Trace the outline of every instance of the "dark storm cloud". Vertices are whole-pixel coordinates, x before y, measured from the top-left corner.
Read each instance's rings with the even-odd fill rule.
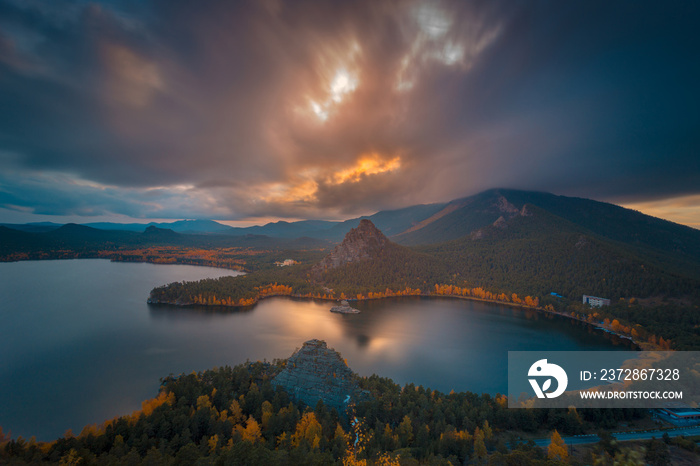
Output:
[[[191,2],[154,0],[149,2],[0,2],[0,163],[4,170],[0,185],[0,206],[58,214],[241,218],[248,216],[337,217],[417,203],[448,200],[496,186],[543,190],[615,201],[651,200],[699,193],[700,63],[697,59],[695,25],[700,16],[694,3],[664,5],[597,2],[530,2],[338,1]]]

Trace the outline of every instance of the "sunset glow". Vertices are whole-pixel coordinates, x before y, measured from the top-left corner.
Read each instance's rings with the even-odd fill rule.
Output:
[[[401,158],[398,156],[388,160],[384,160],[377,154],[369,154],[360,158],[354,167],[334,173],[331,181],[336,184],[351,182],[357,182],[366,176],[379,174],[398,170],[401,166]]]
[[[171,218],[200,217],[242,222],[252,218],[345,218],[408,205],[448,201],[495,187],[541,190],[630,205],[654,203],[653,214],[697,226],[700,222],[696,206],[674,209],[672,199],[698,199],[699,171],[697,152],[698,102],[696,53],[686,38],[695,36],[691,12],[669,15],[662,4],[641,8],[615,7],[566,3],[543,9],[531,5],[418,0],[333,2],[282,1],[193,3],[104,1],[77,2],[68,11],[53,3],[0,0],[0,101],[2,108],[0,155],[0,214],[9,222],[94,217]],[[659,34],[654,48],[648,48],[650,34]],[[662,22],[649,30],[651,20]]]

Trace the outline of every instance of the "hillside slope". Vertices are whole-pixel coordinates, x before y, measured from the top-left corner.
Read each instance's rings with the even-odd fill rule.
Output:
[[[466,198],[450,202],[439,214],[425,220],[415,227],[394,236],[392,240],[405,245],[435,244],[453,240],[466,236],[479,229],[492,224],[501,217],[505,220],[518,216],[526,205],[532,205],[584,229],[594,235],[619,243],[637,248],[639,253],[654,255],[659,259],[670,255],[674,261],[685,262],[684,268],[689,270],[693,264],[700,265],[700,231],[692,228],[656,218],[612,204],[586,199],[559,196],[547,193],[500,189],[494,189]]]
[[[697,269],[686,268],[686,264],[643,253],[635,246],[611,240],[538,207],[526,204],[524,208],[525,215],[512,216],[508,221],[502,219],[456,240],[418,248],[422,252],[440,259],[457,278],[473,285],[542,296],[555,292],[574,300],[580,299],[581,294],[589,294],[616,299],[621,297],[678,296],[697,295],[700,288],[700,277]]]

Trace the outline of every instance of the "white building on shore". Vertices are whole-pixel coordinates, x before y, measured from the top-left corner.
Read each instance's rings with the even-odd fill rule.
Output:
[[[583,295],[583,304],[588,304],[592,307],[596,307],[609,306],[612,302],[608,299],[597,297],[587,295]]]

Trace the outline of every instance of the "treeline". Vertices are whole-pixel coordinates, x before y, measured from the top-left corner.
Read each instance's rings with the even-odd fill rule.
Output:
[[[642,305],[634,300],[620,300],[610,306],[594,310],[601,318],[611,321],[611,329],[613,321],[618,320],[619,324],[629,330],[629,334],[634,338],[638,336],[643,340],[662,348],[687,351],[700,349],[700,310],[697,305],[666,304],[662,305]]]
[[[594,428],[613,428],[621,422],[645,417],[645,410],[507,410],[505,398],[467,393],[445,394],[412,384],[401,387],[388,379],[375,376],[360,379],[360,386],[371,394],[368,400],[357,405],[347,415],[328,408],[321,402],[312,407],[293,402],[283,389],[272,387],[271,378],[285,365],[284,360],[271,363],[258,362],[165,378],[158,398],[144,402],[141,410],[98,426],[87,426],[78,436],[68,432],[63,438],[50,442],[0,439],[0,462],[7,464],[31,464],[41,462],[88,465],[121,464],[155,464],[162,465],[223,464],[270,465],[279,464],[339,465],[366,464],[463,464],[468,461],[498,460],[498,464],[546,464],[546,454],[534,445],[521,442],[508,431],[542,432],[555,429],[570,434],[587,432]]]
[[[156,303],[168,303],[182,305],[248,306],[267,296],[278,295],[312,297],[322,297],[324,290],[322,286],[313,283],[307,278],[309,265],[293,265],[282,267],[277,266],[245,275],[233,277],[223,277],[216,279],[206,279],[198,281],[175,282],[167,285],[155,288],[151,291],[149,302]]]

